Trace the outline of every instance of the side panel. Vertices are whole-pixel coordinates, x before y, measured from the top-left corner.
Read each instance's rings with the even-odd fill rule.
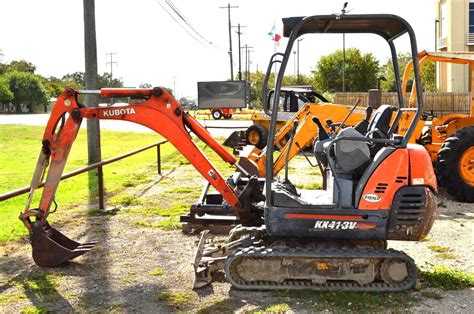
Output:
[[[386,210],[390,209],[393,201],[393,198],[398,189],[403,186],[408,184],[409,172],[409,154],[407,149],[400,149],[402,148],[396,150],[383,160],[377,168],[372,174],[366,183],[358,203],[359,204],[358,208],[362,210]]]
[[[388,211],[364,211],[353,209],[336,210],[333,208],[324,209],[320,208],[305,208],[271,207],[265,211],[265,221],[267,232],[270,236],[302,237],[326,239],[385,239],[388,220]]]
[[[432,164],[430,156],[423,146],[415,144],[408,144],[407,148],[409,153],[410,163],[410,184],[415,185],[420,185],[429,186],[433,191],[437,191],[437,182],[435,173]]]
[[[425,186],[406,186],[397,191],[395,195],[392,208],[389,213],[389,220],[387,238],[389,240],[395,240],[418,241],[423,239],[430,232],[436,216],[437,202],[431,189]]]

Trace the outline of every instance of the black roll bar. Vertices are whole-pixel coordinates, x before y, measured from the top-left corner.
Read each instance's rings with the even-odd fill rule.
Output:
[[[393,41],[404,34],[408,33],[410,40],[413,63],[414,75],[416,86],[421,86],[421,83],[417,52],[416,37],[412,28],[407,21],[398,16],[389,14],[368,14],[364,15],[318,15],[306,17],[300,17],[288,18],[283,20],[285,24],[284,35],[289,37],[288,43],[276,79],[272,110],[265,110],[265,113],[271,114],[267,143],[273,143],[276,131],[276,126],[278,106],[278,102],[284,74],[295,40],[300,36],[307,33],[371,33],[379,35],[387,41],[390,47],[395,74],[397,78],[396,82],[399,104],[399,109],[403,107],[403,102],[396,51]],[[266,173],[265,182],[266,207],[272,206],[271,184],[273,179],[273,145],[267,145],[266,150],[266,162],[265,169]],[[417,94],[417,112],[402,141],[399,145],[406,146],[421,116],[422,110],[422,89]],[[264,82],[264,88],[263,90],[266,94],[268,80],[270,75],[274,57],[281,54],[276,53],[272,57]],[[400,118],[400,110],[398,110],[397,115],[392,127],[397,124]],[[362,20],[362,24],[357,22]],[[391,127],[390,131],[394,132]]]

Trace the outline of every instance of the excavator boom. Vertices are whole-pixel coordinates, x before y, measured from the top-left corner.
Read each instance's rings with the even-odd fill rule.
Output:
[[[47,221],[48,214],[52,203],[72,145],[78,133],[83,118],[100,119],[123,120],[140,124],[148,127],[166,138],[224,198],[231,207],[235,209],[236,215],[240,215],[241,202],[237,193],[197,146],[189,134],[188,129],[194,133],[210,147],[226,162],[232,165],[236,164],[236,159],[217,142],[209,134],[194,118],[183,111],[180,104],[168,93],[162,88],[152,89],[103,89],[99,91],[79,91],[72,89],[68,89],[61,94],[54,107],[44,133],[42,143],[42,147],[34,175],[32,180],[30,193],[25,209],[20,218],[30,232],[34,259],[41,266],[54,267],[71,258],[78,256],[78,250],[85,249],[80,244],[69,239],[50,226]],[[140,103],[121,106],[88,108],[78,103],[77,96],[82,93],[96,93],[108,98],[123,97],[130,97],[144,100]],[[47,172],[46,179],[38,208],[30,209],[34,193]],[[52,258],[48,251],[56,251],[58,256]],[[62,252],[63,248],[68,248],[69,251]],[[37,218],[33,222],[32,217]],[[88,245],[87,250],[92,246]]]

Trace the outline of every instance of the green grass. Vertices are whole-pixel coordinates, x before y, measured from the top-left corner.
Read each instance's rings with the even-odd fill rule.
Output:
[[[398,309],[402,306],[407,305],[415,299],[410,294],[402,293],[387,293],[379,294],[375,293],[353,292],[320,292],[309,290],[284,290],[282,291],[273,291],[272,295],[281,299],[285,298],[289,298],[294,301],[298,301],[307,308],[309,312],[318,312],[324,309],[330,308],[337,313],[340,312],[352,311],[359,312],[386,312],[392,309]]]
[[[181,228],[181,225],[177,217],[169,217],[171,218],[166,218],[161,220],[152,226],[154,226],[166,231],[177,230]]]
[[[281,304],[276,304],[269,306],[268,307],[264,309],[263,313],[283,313],[290,310],[290,306],[286,303],[279,303]]]
[[[446,259],[456,259],[459,257],[453,253],[452,253],[450,248],[439,245],[429,245],[428,248],[429,249],[434,252],[437,253],[439,253],[435,255],[439,258]]]
[[[432,251],[438,253],[445,253],[450,251],[450,249],[446,247],[439,245],[429,245],[428,248]]]
[[[322,189],[322,184],[319,182],[312,182],[307,184],[301,183],[296,183],[295,186],[296,188],[306,190],[315,190]]]
[[[51,312],[42,307],[30,306],[22,309],[21,312],[23,314],[44,314],[49,313]]]
[[[158,183],[169,188],[156,198],[142,198],[125,191],[131,187],[150,182],[156,173],[156,149],[151,149],[120,161],[104,166],[104,183],[107,196],[107,205],[121,206],[126,208],[123,212],[170,217],[156,223],[140,222],[141,226],[149,226],[167,230],[179,229],[178,216],[189,211],[189,205],[200,195],[200,188],[191,188],[186,185],[186,180],[200,175],[193,169],[186,172],[179,182],[171,181]],[[9,125],[0,125],[0,173],[0,194],[29,185],[41,146],[44,127]],[[48,220],[54,224],[55,217],[59,217],[68,211],[75,214],[84,214],[89,216],[114,215],[123,211],[100,211],[93,204],[86,213],[82,208],[88,205],[91,197],[95,199],[97,194],[97,183],[96,170],[62,181],[59,185],[56,195],[59,216],[50,215]],[[163,139],[156,133],[147,133],[101,131],[102,159],[108,159]],[[27,198],[25,194],[0,203],[0,244],[27,235],[27,230],[18,219],[18,215],[24,208]],[[80,130],[66,164],[65,173],[87,165],[87,142],[85,130]],[[170,144],[166,144],[161,147],[162,169],[170,169],[179,165],[186,165],[190,163]],[[200,142],[196,143],[225,178],[236,169],[227,164],[208,147]],[[36,208],[42,191],[38,189],[30,208]]]
[[[118,205],[127,207],[132,206],[142,205],[144,203],[143,200],[138,197],[137,196],[124,193],[125,194],[120,194],[114,196],[108,200],[108,204],[113,205]]]
[[[198,314],[217,313],[234,313],[239,306],[240,306],[239,301],[231,298],[212,297],[207,299],[208,300],[201,301],[200,307],[197,312]]]
[[[0,125],[0,177],[0,193],[4,193],[24,186],[28,186],[32,177],[41,145],[41,140],[45,127],[6,125]],[[104,167],[104,179],[106,192],[110,195],[118,194],[127,187],[149,181],[148,173],[156,173],[156,150],[151,149]],[[107,159],[163,139],[159,135],[151,133],[119,132],[101,131],[102,158]],[[18,219],[18,215],[24,208],[27,198],[26,194],[0,202],[0,243],[15,239],[27,234],[26,229]],[[88,204],[89,194],[89,175],[85,173],[61,182],[56,193],[56,201],[59,206],[58,211],[61,212],[76,205],[83,205]],[[85,166],[87,162],[87,146],[85,129],[81,129],[73,146],[66,167],[65,172]],[[162,147],[162,160],[183,158],[169,143]],[[42,191],[36,192],[32,208],[37,207],[37,201]],[[95,185],[91,193],[96,193]],[[54,221],[54,213],[49,219]],[[95,181],[96,177],[92,177],[91,182]]]
[[[155,276],[163,276],[165,273],[164,269],[160,267],[158,267],[156,268],[149,273],[150,275]]]
[[[448,252],[446,253],[441,253],[437,254],[437,257],[443,259],[457,259],[460,257],[455,254]]]
[[[23,293],[3,293],[1,294],[0,295],[0,305],[3,305],[14,304],[23,300],[26,299],[26,295]]]
[[[166,291],[158,294],[155,298],[156,301],[161,302],[167,302],[168,305],[177,308],[179,308],[188,304],[192,302],[195,298],[195,294],[187,291]]]
[[[419,276],[422,286],[426,287],[439,288],[446,290],[455,290],[467,288],[474,287],[474,274],[470,274],[456,269],[450,268],[446,266],[440,266],[428,271],[421,271]]]

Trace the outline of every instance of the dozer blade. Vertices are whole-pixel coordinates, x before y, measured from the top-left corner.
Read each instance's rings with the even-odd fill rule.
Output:
[[[81,244],[72,240],[54,228],[50,226],[48,222],[44,224],[37,220],[32,226],[30,237],[30,241],[33,249],[32,255],[36,264],[41,267],[56,267],[61,265],[68,261],[85,253],[92,249],[97,242],[92,242]]]

